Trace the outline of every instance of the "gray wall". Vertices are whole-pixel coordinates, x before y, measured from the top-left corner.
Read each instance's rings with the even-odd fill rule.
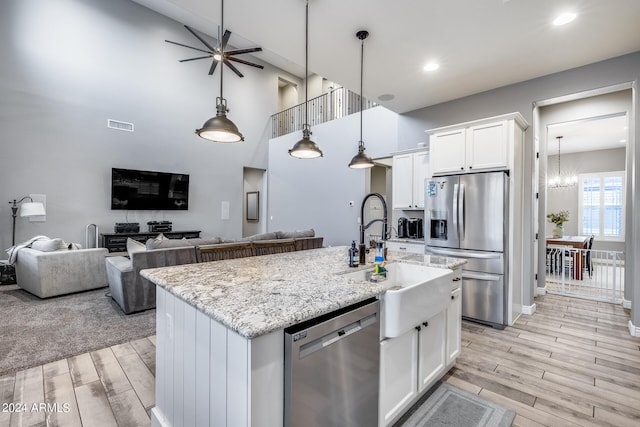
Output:
[[[629,83],[636,87],[640,78],[640,52],[631,54],[516,84],[403,114],[399,118],[399,149],[413,147],[417,141],[425,140],[424,133],[427,129],[469,121],[516,111],[520,112],[530,124],[534,124],[533,117],[534,106],[539,101],[552,99],[619,84]],[[535,230],[532,197],[535,185],[526,188],[525,200],[527,201],[525,223],[531,223],[530,238],[522,242],[527,251],[525,255],[525,262],[524,283],[524,305],[532,305],[535,292],[533,278],[535,271],[532,248]],[[640,177],[637,172],[640,165],[640,156],[636,155],[635,141],[640,140],[640,130],[638,115],[638,97],[634,95],[632,104],[635,115],[630,118],[630,132],[628,172],[633,182],[634,199],[627,209],[638,212],[637,204],[640,199]],[[626,258],[630,259],[640,253],[640,215],[627,215],[627,228],[629,232],[626,247]],[[533,140],[534,130],[531,126],[526,132],[525,141],[525,176],[533,176],[534,145]],[[635,283],[640,284],[640,269],[640,264],[627,267],[625,281],[630,286]],[[632,319],[634,325],[640,325],[640,291],[633,290],[632,302],[633,306]]]
[[[621,171],[625,171],[625,148],[614,149],[565,154],[561,154],[561,166],[563,171],[570,171],[576,174]],[[570,220],[564,224],[564,234],[569,235],[578,235],[583,234],[578,230],[579,216],[579,185],[572,187],[547,190],[547,213],[568,210],[570,214]],[[597,238],[594,241],[594,249],[624,251],[624,242],[617,242],[603,241]],[[556,166],[558,155],[548,156],[548,163]],[[550,235],[553,224],[548,221],[545,235]]]
[[[298,132],[270,140],[268,178],[269,197],[268,208],[268,232],[284,229],[303,229],[314,228],[317,236],[323,236],[325,245],[347,245],[353,240],[359,241],[359,220],[361,203],[365,195],[368,170],[351,170],[347,165],[357,152],[359,136],[359,114],[353,114],[339,120],[332,121],[313,127],[311,137],[320,147],[324,154],[323,158],[302,160],[289,156],[288,151],[303,135]],[[381,106],[363,111],[363,136],[367,154],[374,158],[384,157],[397,149],[397,115]],[[349,206],[350,201],[354,201],[354,206]]]
[[[47,218],[45,223],[33,223],[17,217],[17,242],[38,234],[84,243],[86,223],[97,223],[103,232],[113,232],[114,222],[140,222],[144,231],[148,220],[173,220],[175,230],[198,229],[206,236],[240,237],[242,233],[243,166],[266,169],[269,132],[269,116],[277,111],[278,75],[294,82],[298,79],[266,64],[265,71],[239,65],[246,78],[240,79],[226,68],[224,94],[230,109],[229,117],[238,125],[246,140],[238,144],[209,143],[194,134],[194,130],[215,114],[215,99],[219,94],[219,69],[212,77],[207,74],[210,64],[205,60],[183,63],[177,61],[194,55],[190,50],[163,42],[167,39],[195,46],[199,43],[180,24],[128,0],[68,0],[64,1],[11,0],[0,2],[0,131],[2,165],[0,173],[0,247],[5,248],[11,245],[11,219],[8,201],[33,193],[47,196]],[[186,211],[110,211],[110,176],[112,167],[190,173],[190,209]],[[135,133],[107,129],[107,118],[135,123]],[[230,220],[221,220],[221,201],[230,201]]]

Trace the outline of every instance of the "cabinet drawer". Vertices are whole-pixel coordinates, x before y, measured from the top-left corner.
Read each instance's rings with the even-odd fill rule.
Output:
[[[386,245],[388,250],[400,252],[415,253],[420,254],[424,254],[424,245],[421,241],[420,243],[416,242],[405,242],[387,241]]]
[[[199,238],[200,234],[200,232],[191,232],[189,233],[183,233],[181,234],[181,238],[189,239],[194,238]]]

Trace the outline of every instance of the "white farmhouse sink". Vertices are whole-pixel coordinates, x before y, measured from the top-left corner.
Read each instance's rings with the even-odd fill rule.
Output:
[[[445,309],[450,302],[451,282],[453,274],[452,270],[405,263],[391,263],[386,265],[387,271],[387,279],[382,283],[389,289],[381,296],[381,336],[386,337],[397,337],[426,320]],[[372,270],[362,270],[343,275],[348,279],[362,281],[368,280]]]

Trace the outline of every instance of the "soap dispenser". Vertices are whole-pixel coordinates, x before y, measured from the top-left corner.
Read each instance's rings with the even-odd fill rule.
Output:
[[[353,241],[352,242],[351,247],[349,250],[349,266],[352,267],[358,267],[359,265],[359,252],[356,246],[355,240]]]

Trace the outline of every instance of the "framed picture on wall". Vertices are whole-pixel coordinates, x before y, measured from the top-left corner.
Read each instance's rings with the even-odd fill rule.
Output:
[[[259,221],[259,192],[246,192],[246,221]]]

